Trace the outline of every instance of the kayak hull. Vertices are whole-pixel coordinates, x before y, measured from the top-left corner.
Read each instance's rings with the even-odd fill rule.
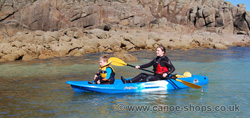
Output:
[[[75,92],[91,92],[110,93],[128,93],[143,92],[160,91],[164,91],[177,89],[188,88],[188,86],[187,86],[182,83],[172,79],[170,80],[162,80],[146,82],[131,83],[127,83],[125,84],[120,80],[115,80],[114,84],[88,84],[88,81],[67,81],[66,83],[70,85],[72,85],[71,86]],[[194,75],[192,77],[180,78],[177,79],[183,80],[194,84],[200,85],[204,85],[208,83],[209,81],[207,77],[206,76]]]

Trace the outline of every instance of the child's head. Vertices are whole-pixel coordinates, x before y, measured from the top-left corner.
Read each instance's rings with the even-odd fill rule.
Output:
[[[101,67],[107,64],[108,62],[108,57],[106,56],[101,56],[99,60],[99,64]]]

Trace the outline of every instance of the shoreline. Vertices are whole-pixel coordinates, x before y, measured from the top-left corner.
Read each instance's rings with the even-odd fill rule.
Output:
[[[91,53],[104,52],[112,52],[116,53],[118,57],[126,54],[126,51],[150,50],[154,50],[158,45],[162,45],[168,49],[179,49],[184,50],[204,48],[213,49],[226,49],[229,47],[239,46],[243,47],[246,46],[250,47],[250,36],[246,35],[222,34],[218,34],[213,32],[209,32],[202,30],[190,30],[191,28],[178,25],[173,27],[169,26],[155,26],[151,28],[115,28],[107,31],[101,29],[97,29],[71,28],[63,29],[56,31],[47,31],[47,32],[38,30],[34,31],[26,30],[18,31],[11,36],[7,37],[0,41],[0,62],[16,61],[17,60],[30,61],[34,59],[49,59],[54,57],[75,56],[81,56],[85,54]],[[131,54],[130,56],[132,60],[136,60]]]

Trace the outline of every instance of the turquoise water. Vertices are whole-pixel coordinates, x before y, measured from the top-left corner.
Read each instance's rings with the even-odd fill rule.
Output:
[[[249,116],[250,104],[250,85],[250,47],[236,47],[226,50],[204,49],[184,51],[178,50],[168,50],[168,55],[176,69],[175,73],[181,74],[189,70],[192,74],[203,75],[207,76],[210,80],[208,85],[204,85],[202,90],[192,89],[192,88],[168,91],[145,93],[123,94],[82,93],[75,93],[70,86],[64,83],[69,80],[83,80],[87,81],[92,80],[94,73],[96,73],[98,66],[98,57],[103,53],[85,55],[80,57],[66,57],[47,60],[37,60],[29,62],[24,62],[20,61],[16,62],[1,63],[0,66],[0,117],[90,117],[178,117],[189,118],[212,117],[245,117]],[[127,62],[133,65],[145,63],[149,61],[155,56],[155,52],[151,51],[130,52],[139,59],[138,62]],[[125,77],[132,77],[143,71],[136,70],[129,67],[114,67],[116,71],[116,79],[120,79],[121,74]]]

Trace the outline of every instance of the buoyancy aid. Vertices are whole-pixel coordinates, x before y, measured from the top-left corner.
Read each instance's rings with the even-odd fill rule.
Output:
[[[159,74],[164,75],[162,74],[168,72],[168,68],[166,67],[162,67],[159,62],[157,68],[156,73]]]
[[[155,64],[157,64],[157,66],[155,72],[157,74],[161,74],[162,76],[164,72],[165,73],[169,71],[167,67],[164,66],[164,67],[161,66],[161,62],[162,58],[166,58],[164,57],[160,57],[157,61],[155,58]]]
[[[108,79],[109,82],[111,80],[109,79],[114,79],[115,73],[113,68],[112,68],[113,67],[109,65],[111,64],[106,64],[108,65],[104,65],[102,68],[100,65],[99,70],[99,72],[98,72],[101,77],[105,80]],[[111,68],[112,71],[110,77],[111,78],[106,78],[107,76],[107,71],[106,70],[107,68]]]

